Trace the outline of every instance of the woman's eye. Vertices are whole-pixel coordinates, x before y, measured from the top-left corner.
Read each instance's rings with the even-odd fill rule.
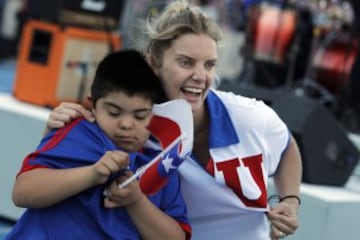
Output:
[[[216,63],[212,62],[208,63],[206,63],[206,67],[207,69],[211,69],[215,67],[216,65]]]
[[[192,63],[190,62],[192,61],[185,60],[181,60],[180,63],[181,66],[186,67],[190,67]]]

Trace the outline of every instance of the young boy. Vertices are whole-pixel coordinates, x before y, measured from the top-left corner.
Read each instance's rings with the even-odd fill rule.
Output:
[[[190,237],[191,231],[186,215],[186,208],[181,196],[178,175],[172,175],[164,188],[148,198],[141,192],[137,181],[132,182],[121,190],[123,194],[120,199],[124,207],[112,208],[111,197],[104,198],[103,191],[116,177],[121,183],[153,156],[147,157],[138,152],[150,135],[146,128],[152,116],[152,104],[161,102],[165,99],[161,84],[140,53],[132,50],[125,51],[109,54],[98,66],[91,89],[91,97],[95,122],[91,123],[82,118],[76,119],[65,127],[47,134],[42,140],[36,151],[27,156],[17,177],[13,191],[13,201],[18,206],[28,208],[6,239],[88,239],[183,239]]]

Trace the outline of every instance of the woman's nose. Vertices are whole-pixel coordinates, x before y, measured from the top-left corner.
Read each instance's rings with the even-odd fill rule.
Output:
[[[192,79],[198,81],[202,81],[206,80],[206,70],[202,67],[197,67],[194,71],[192,77]]]

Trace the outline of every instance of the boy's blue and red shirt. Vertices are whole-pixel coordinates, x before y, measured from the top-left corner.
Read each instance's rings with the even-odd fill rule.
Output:
[[[27,209],[6,239],[32,239],[36,240],[45,239],[85,239],[89,240],[108,239],[140,239],[139,234],[125,208],[106,209],[103,205],[104,198],[103,192],[108,184],[104,184],[86,190],[57,204],[47,208],[35,209]],[[90,165],[98,161],[105,152],[118,149],[104,133],[97,124],[88,122],[83,119],[77,119],[65,127],[50,133],[44,137],[36,150],[25,158],[20,173],[37,168],[45,168],[64,169]],[[180,191],[180,181],[177,174],[173,174],[169,179],[168,184],[157,193],[149,197],[150,201],[165,213],[175,219],[187,234],[189,239],[191,235],[191,229],[187,217],[187,210]],[[159,152],[156,151],[147,151],[147,155],[140,153],[130,153],[130,168],[133,172],[150,160]],[[117,177],[113,176],[108,183]]]

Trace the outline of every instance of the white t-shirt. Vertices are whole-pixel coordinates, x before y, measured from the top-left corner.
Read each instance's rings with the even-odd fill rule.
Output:
[[[181,180],[181,190],[188,208],[188,213],[193,232],[192,240],[209,240],[216,239],[237,240],[241,239],[250,240],[260,240],[269,239],[269,228],[265,213],[268,209],[267,198],[267,180],[276,170],[282,155],[288,145],[290,137],[288,128],[273,110],[261,101],[219,91],[210,91],[206,104],[210,113],[210,124],[209,143],[211,159],[208,171],[201,167],[193,156],[183,162],[179,169]]]

